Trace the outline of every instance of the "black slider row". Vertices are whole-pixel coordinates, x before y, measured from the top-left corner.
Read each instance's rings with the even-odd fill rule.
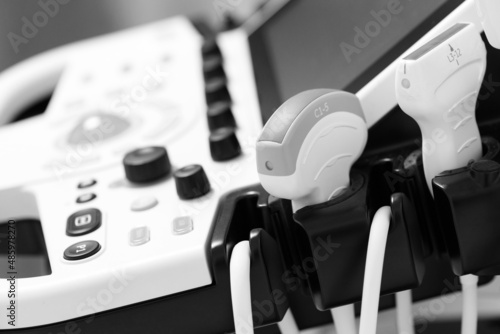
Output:
[[[227,85],[227,77],[224,68],[224,60],[220,49],[215,38],[206,38],[202,46],[203,66],[203,73],[205,81],[205,92],[207,107],[207,121],[210,132],[209,141],[210,152],[213,160],[218,162],[233,159],[241,154],[241,148],[235,133],[237,126],[232,110],[232,100]]]

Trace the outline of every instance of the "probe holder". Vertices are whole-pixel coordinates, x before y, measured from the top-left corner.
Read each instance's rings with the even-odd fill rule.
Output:
[[[343,195],[324,203],[304,208],[294,213],[294,220],[302,228],[300,253],[302,266],[308,274],[307,280],[316,306],[320,311],[356,302],[361,300],[367,249],[371,220],[379,207],[370,202],[371,193],[367,174],[355,172],[351,176],[351,186]],[[414,209],[408,198],[402,193],[387,194],[392,211],[392,216],[384,262],[381,294],[384,295],[418,287],[422,280],[424,272],[424,261],[419,228]]]
[[[451,261],[452,268],[455,274],[460,276],[468,274],[485,275],[500,275],[500,164],[494,159],[498,159],[498,145],[493,148],[489,145],[486,156],[476,162],[470,163],[465,167],[443,172],[433,179],[433,186],[435,205]]]

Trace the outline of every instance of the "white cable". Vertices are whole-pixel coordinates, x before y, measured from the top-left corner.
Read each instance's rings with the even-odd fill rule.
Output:
[[[302,92],[289,99],[277,109],[265,125],[257,142],[256,153],[257,166],[260,182],[266,191],[276,197],[291,200],[293,212],[307,206],[323,203],[337,196],[349,187],[351,166],[362,154],[366,144],[368,133],[363,111],[359,99],[353,94],[337,90],[317,89]],[[352,304],[331,310],[337,332],[341,334],[356,334],[356,325],[354,312]],[[336,163],[340,158],[343,163]],[[294,139],[301,138],[300,143]],[[323,106],[321,110],[316,106]]]
[[[292,314],[290,308],[286,313],[284,317],[281,322],[277,323],[279,328],[281,333],[286,334],[299,334],[300,332]]]
[[[230,260],[230,278],[231,296],[235,329],[235,334],[253,334],[254,332],[253,328],[252,309],[251,297],[250,274],[250,250],[249,241],[242,241],[234,247]]]
[[[254,334],[252,311],[250,275],[251,255],[249,241],[242,241],[234,247],[230,261],[230,279],[231,295],[233,314],[235,325],[235,334]],[[292,314],[289,308],[282,320],[278,325],[282,333],[287,334],[299,334],[300,332]]]
[[[390,224],[391,214],[391,210],[389,206],[384,206],[379,209],[375,215],[371,226],[367,252],[363,288],[360,322],[360,334],[372,334],[376,333],[378,311],[381,285],[382,274],[387,238]]]
[[[487,50],[477,28],[473,23],[457,23],[446,31],[437,36],[418,49],[398,60],[398,67],[395,79],[396,97],[401,109],[418,123],[422,136],[423,144],[422,156],[425,176],[429,190],[433,194],[432,182],[435,176],[444,171],[467,166],[471,160],[479,160],[482,156],[481,135],[475,118],[474,109],[487,66]],[[463,314],[465,323],[462,334],[475,334],[477,326],[469,322],[477,318],[477,300],[473,300],[477,286],[471,281],[468,287],[469,293],[464,296]],[[487,35],[496,41],[497,35],[496,23],[498,14],[493,12],[500,7],[495,0],[477,2],[480,15],[487,14],[482,19]],[[463,119],[452,121],[448,116],[463,109],[465,105],[472,106],[469,111],[467,120]],[[442,55],[450,52],[460,53],[460,61],[454,58],[456,66],[448,66]],[[460,48],[454,49],[453,45],[467,45],[467,53],[461,53]],[[435,132],[441,132],[443,140],[436,140]],[[442,92],[456,92],[460,90],[459,94],[451,94]],[[431,144],[433,149],[424,149]],[[494,21],[488,21],[489,17],[494,17]],[[474,63],[473,67],[468,65]],[[484,14],[482,8],[486,10]]]
[[[465,275],[460,277],[460,281],[462,285],[463,296],[462,315],[462,323],[461,334],[477,334],[478,310],[478,286],[477,288],[478,281],[478,277],[474,275]]]
[[[411,290],[407,290],[396,293],[396,308],[397,322],[398,334],[415,334],[414,323],[412,311],[412,297]]]
[[[333,318],[336,331],[337,334],[357,334],[355,315],[354,304],[347,305],[331,309],[331,313]]]

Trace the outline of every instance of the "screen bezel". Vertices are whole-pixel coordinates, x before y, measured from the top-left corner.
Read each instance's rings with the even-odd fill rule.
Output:
[[[297,5],[298,1],[290,1],[257,29],[250,34],[248,39],[250,47],[254,73],[263,123],[265,123],[274,112],[284,101],[284,97],[281,95],[276,74],[273,69],[272,62],[267,44],[266,33],[273,21],[285,15]],[[404,38],[387,51],[365,71],[342,89],[349,92],[356,93],[396,59],[420,39],[438,23],[466,0],[448,0],[429,16],[418,25]],[[333,87],[322,87],[325,88],[335,88]]]

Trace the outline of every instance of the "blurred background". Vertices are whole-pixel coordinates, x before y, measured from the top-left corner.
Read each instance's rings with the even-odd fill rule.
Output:
[[[16,1],[0,0],[0,71],[26,58],[46,50],[75,41],[178,15],[186,15],[190,17],[205,19],[209,25],[215,28],[221,25],[223,18],[221,14],[229,12],[233,15],[243,17],[249,15],[263,1],[257,0],[248,1],[244,0],[123,0],[30,0]],[[41,28],[35,27],[38,31],[32,38],[25,38],[23,34],[23,28],[28,20],[32,24],[35,20],[39,20]],[[40,14],[41,11],[46,13],[50,11],[56,12],[51,16]],[[53,4],[57,1],[58,7],[57,13]],[[17,44],[17,48],[12,46]]]

